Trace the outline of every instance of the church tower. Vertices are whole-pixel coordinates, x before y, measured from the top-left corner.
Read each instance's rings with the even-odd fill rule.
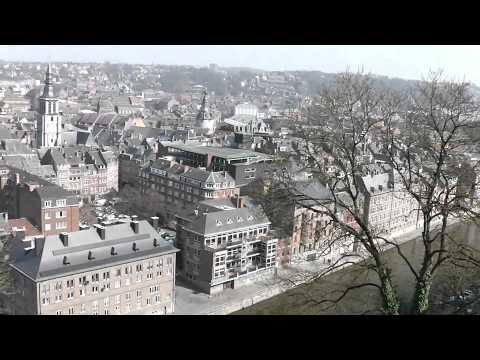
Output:
[[[197,115],[196,120],[196,127],[201,128],[207,132],[207,134],[213,134],[215,130],[215,121],[212,117],[209,108],[207,90],[204,90],[203,95],[201,107]]]
[[[48,148],[61,146],[61,138],[62,124],[61,117],[59,114],[59,99],[54,97],[52,80],[51,77],[51,68],[49,63],[47,70],[45,80],[45,84],[42,96],[39,99],[39,104],[40,108],[37,120],[37,148]]]

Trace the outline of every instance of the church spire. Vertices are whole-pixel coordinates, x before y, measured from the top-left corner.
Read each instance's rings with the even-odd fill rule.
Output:
[[[49,62],[47,69],[45,77],[45,84],[43,93],[43,97],[54,97],[53,90],[53,85],[51,77],[51,66]]]

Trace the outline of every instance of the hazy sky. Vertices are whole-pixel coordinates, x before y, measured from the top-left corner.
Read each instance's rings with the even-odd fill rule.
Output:
[[[0,59],[16,61],[36,61],[113,62],[170,64],[203,66],[213,63],[223,66],[245,66],[268,70],[318,70],[326,72],[339,72],[349,67],[353,71],[361,67],[365,70],[377,74],[412,79],[418,79],[427,74],[429,70],[443,69],[446,74],[458,80],[465,79],[480,84],[480,46],[457,46],[437,45],[433,46],[381,45],[370,46],[358,45],[342,45],[336,46],[324,45],[218,45],[174,46],[170,45],[114,46],[99,45],[89,46],[70,45],[60,46],[22,46],[2,45],[0,49]]]

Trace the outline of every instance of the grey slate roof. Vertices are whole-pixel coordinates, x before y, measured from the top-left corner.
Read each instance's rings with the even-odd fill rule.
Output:
[[[129,223],[125,223],[107,226],[105,240],[101,240],[95,228],[69,233],[69,244],[66,248],[58,235],[47,236],[41,256],[35,256],[34,250],[22,256],[13,263],[12,267],[24,273],[29,277],[35,280],[44,280],[97,269],[133,261],[144,259],[162,254],[174,253],[178,250],[161,238],[157,231],[146,221],[139,221],[139,234],[134,233]],[[137,243],[138,251],[133,251],[133,242]],[[88,260],[89,251],[93,253],[94,259]],[[65,255],[69,264],[65,265],[62,263]],[[113,246],[117,255],[110,254]],[[154,239],[158,240],[158,246],[154,247]]]
[[[270,224],[269,220],[263,211],[260,206],[254,207],[249,207],[235,208],[227,210],[223,210],[216,207],[212,207],[205,204],[200,204],[199,212],[196,216],[193,209],[189,209],[179,213],[177,217],[187,220],[188,223],[184,225],[185,229],[199,234],[210,235],[233,231],[243,228]],[[205,208],[208,212],[204,213]]]

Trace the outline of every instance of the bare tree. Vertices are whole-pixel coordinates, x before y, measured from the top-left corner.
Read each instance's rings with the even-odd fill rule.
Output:
[[[434,74],[408,93],[395,93],[379,86],[371,76],[346,72],[338,75],[333,85],[322,91],[319,101],[307,116],[307,122],[296,128],[296,135],[299,139],[296,151],[297,160],[319,170],[315,175],[328,189],[328,196],[317,198],[298,190],[298,184],[291,174],[282,174],[283,191],[298,205],[327,220],[331,229],[328,234],[309,234],[322,240],[321,245],[325,252],[331,252],[333,247],[354,242],[354,251],[343,252],[328,267],[301,280],[311,284],[347,264],[375,273],[378,281],[365,281],[347,287],[339,295],[322,299],[305,297],[319,305],[336,304],[349,292],[362,287],[377,287],[382,299],[382,311],[387,314],[398,314],[400,307],[399,297],[392,280],[392,271],[385,259],[385,250],[393,247],[415,277],[415,290],[411,308],[414,313],[423,313],[429,308],[428,300],[433,279],[438,269],[447,261],[451,264],[462,262],[476,263],[476,252],[453,240],[448,234],[447,227],[453,218],[477,219],[476,164],[470,164],[461,154],[472,141],[466,136],[477,113],[477,106],[468,89],[468,84],[442,81],[438,74]],[[389,227],[380,226],[369,219],[368,190],[362,180],[364,170],[372,161],[372,142],[380,145],[377,154],[393,176],[388,186],[398,201],[410,203],[406,217],[416,216],[422,231],[422,240],[425,252],[419,270],[412,260],[389,235]]]

